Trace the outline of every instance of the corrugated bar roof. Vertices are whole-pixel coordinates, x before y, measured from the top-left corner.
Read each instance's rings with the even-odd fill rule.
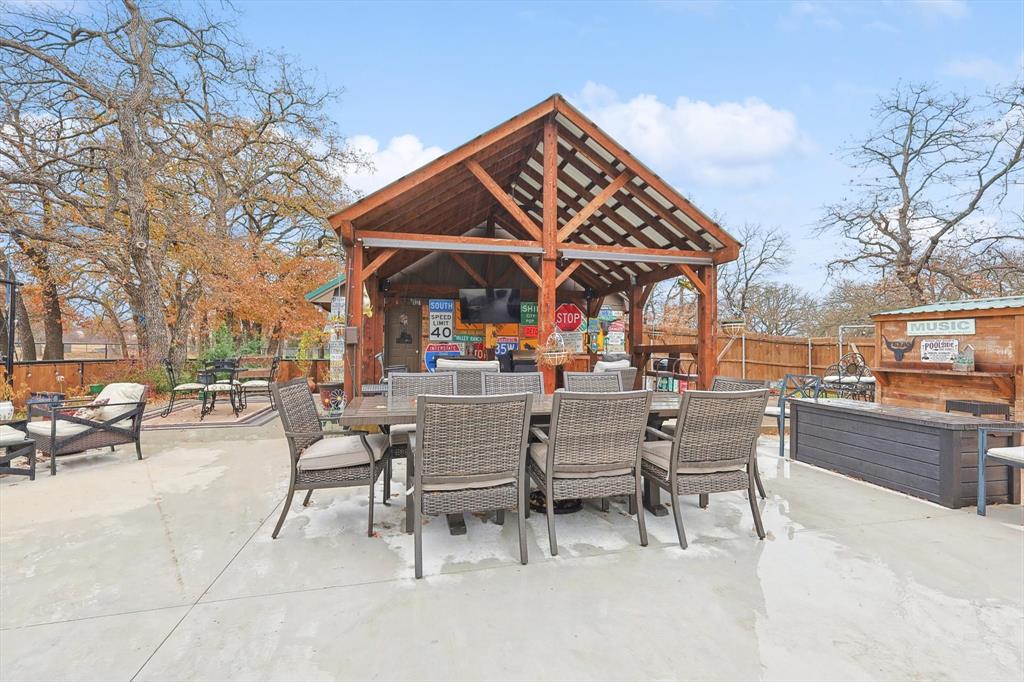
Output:
[[[904,314],[927,313],[935,313],[980,310],[1024,307],[1024,296],[1003,297],[950,301],[938,302],[931,304],[897,310],[876,313],[876,316]]]

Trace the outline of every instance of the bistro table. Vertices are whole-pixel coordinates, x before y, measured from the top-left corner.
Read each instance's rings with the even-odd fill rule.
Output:
[[[352,398],[336,422],[341,426],[346,427],[362,425],[374,425],[385,427],[394,425],[416,423],[416,397],[393,398],[389,401],[386,396],[361,396]],[[649,422],[657,428],[664,419],[678,415],[680,394],[665,392],[654,392],[651,404]],[[644,479],[643,505],[655,516],[662,516],[668,513],[660,501],[660,487]],[[553,394],[533,395],[531,411],[531,420],[546,421],[550,418],[553,400]],[[406,530],[412,532],[412,504],[406,504]],[[407,490],[411,483],[408,473],[412,470],[407,466]],[[451,519],[450,523],[459,523]],[[460,532],[456,526],[455,532]]]

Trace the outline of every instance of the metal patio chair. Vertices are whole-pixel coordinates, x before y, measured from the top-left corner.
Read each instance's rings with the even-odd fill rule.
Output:
[[[302,490],[308,491],[302,505],[308,506],[313,490],[329,488],[368,486],[368,519],[367,534],[372,538],[375,483],[382,473],[390,474],[390,460],[386,455],[387,437],[382,434],[368,434],[360,432],[324,432],[315,401],[304,376],[282,384],[274,383],[270,387],[281,418],[289,448],[290,474],[289,486],[280,516],[271,536],[276,539],[290,509],[295,492]],[[389,504],[390,490],[389,477],[385,476],[383,504]]]
[[[483,395],[497,395],[523,393],[528,393],[536,395],[544,394],[543,376],[541,372],[519,373],[504,373],[486,372],[482,376]]]
[[[239,386],[241,404],[243,409],[247,408],[247,403],[249,395],[265,395],[269,398],[271,409],[275,407],[274,395],[270,389],[270,385],[275,382],[276,375],[279,368],[280,358],[276,356],[272,360],[268,375],[266,379],[254,379],[242,381]]]
[[[1024,433],[1024,425],[1012,425],[987,427],[978,429],[978,475],[977,514],[985,517],[987,502],[986,477],[986,466],[991,464],[1004,465],[1017,469],[1024,467],[1024,445],[989,448],[987,444],[988,433]],[[1012,474],[1007,482],[1011,487],[1008,493],[1012,492]],[[1011,493],[1010,500],[1014,499]]]
[[[623,390],[622,374],[618,372],[563,372],[563,381],[565,390],[571,392],[601,393],[606,392],[619,392]]]
[[[530,445],[527,469],[531,479],[544,494],[551,555],[557,555],[554,509],[555,502],[568,499],[599,498],[621,495],[630,496],[630,508],[636,508],[641,492],[640,457],[652,396],[650,391],[592,393],[560,391],[554,393],[551,416],[551,424],[548,434],[538,428],[530,429],[539,441]],[[642,508],[636,512],[641,546],[648,545],[644,514]],[[530,484],[524,486],[524,506],[529,502]]]
[[[779,454],[780,458],[785,456],[785,422],[789,417],[789,409],[786,403],[789,398],[806,398],[817,399],[821,391],[822,381],[820,377],[813,375],[787,374],[779,385],[779,401],[777,406],[767,405],[764,414],[773,417],[777,420],[779,435]]]
[[[171,386],[170,397],[168,404],[160,414],[163,419],[170,414],[179,395],[186,394],[198,398],[199,393],[205,389],[205,385],[197,381],[189,382],[183,382],[179,381],[179,375],[173,363],[170,359],[164,359],[163,364],[169,380],[169,385]]]
[[[417,401],[417,430],[411,437],[415,473],[412,499],[415,554],[415,576],[422,578],[422,515],[440,515],[456,513],[517,509],[521,564],[528,562],[525,526],[527,500],[523,493],[526,481],[525,460],[532,395],[524,394],[489,396],[424,396]]]
[[[643,475],[654,484],[669,492],[680,546],[686,550],[687,543],[681,515],[679,496],[693,494],[704,496],[714,493],[747,490],[758,537],[763,540],[765,535],[755,496],[754,451],[768,397],[768,389],[746,391],[687,391],[682,396],[676,432],[673,437],[649,427],[648,433],[661,440],[644,443],[642,467]]]

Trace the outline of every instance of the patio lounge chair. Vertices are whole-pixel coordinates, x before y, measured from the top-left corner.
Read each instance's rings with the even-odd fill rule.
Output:
[[[652,394],[648,391],[588,393],[559,390],[554,393],[550,429],[546,435],[539,427],[531,430],[539,441],[530,445],[527,470],[531,478],[544,493],[551,555],[557,555],[554,509],[555,501],[582,498],[603,498],[619,495],[632,497],[630,508],[634,508],[641,495],[640,457]],[[647,535],[642,508],[637,514],[641,546],[647,546]],[[528,503],[530,484],[524,485],[524,505]]]
[[[94,399],[66,400],[58,403],[34,404],[29,406],[26,431],[35,442],[38,451],[50,457],[51,476],[56,474],[56,457],[81,453],[87,450],[108,446],[113,450],[116,445],[134,443],[138,460],[142,459],[140,436],[142,416],[146,405],[144,385],[129,383],[113,383],[106,386]],[[106,403],[94,408],[95,414],[92,418],[76,417],[75,411],[89,406],[90,401]],[[33,417],[44,417],[50,421],[33,421]]]
[[[659,439],[644,444],[642,468],[643,475],[654,484],[669,492],[680,545],[684,550],[687,545],[681,514],[679,496],[747,490],[758,536],[763,540],[765,535],[755,497],[754,450],[768,397],[767,389],[739,392],[687,391],[682,396],[676,432],[673,437],[650,427],[647,432]]]
[[[372,538],[375,484],[382,472],[390,474],[390,459],[385,457],[387,438],[382,434],[368,434],[357,432],[323,432],[314,398],[310,392],[304,376],[282,384],[272,383],[271,390],[277,405],[289,447],[290,475],[289,487],[280,516],[271,536],[276,539],[290,508],[295,491],[307,490],[303,505],[307,507],[314,489],[368,486],[368,519],[367,534]],[[390,493],[388,478],[385,478],[384,504],[388,504]]]
[[[525,464],[527,439],[532,396],[527,394],[496,396],[425,396],[417,402],[417,429],[411,438],[415,470],[413,488],[415,576],[422,578],[422,514],[434,515],[514,509],[518,509],[520,560],[525,565],[528,560],[525,530],[526,501],[523,492],[526,480]]]
[[[622,374],[618,372],[563,372],[564,390],[571,392],[619,392],[623,390]]]
[[[1024,468],[1024,445],[991,448],[987,447],[987,438],[990,432],[1001,433],[1024,432],[1024,426],[1018,425],[1009,425],[1005,427],[992,427],[980,428],[978,434],[978,476],[977,515],[986,516],[987,495],[986,484],[986,466],[990,464],[1006,465],[1015,468]],[[1008,481],[1011,485],[1013,481]]]

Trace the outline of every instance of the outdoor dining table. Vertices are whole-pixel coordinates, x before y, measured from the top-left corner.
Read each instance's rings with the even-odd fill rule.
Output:
[[[368,426],[388,427],[394,425],[416,423],[416,397],[389,399],[385,396],[361,396],[352,398],[336,421],[341,427]],[[680,403],[680,394],[666,392],[654,392],[651,405],[649,423],[657,428],[663,420],[677,416]],[[661,504],[659,487],[644,479],[643,502],[645,508],[656,516],[667,515],[667,509]],[[531,410],[531,421],[545,421],[551,417],[553,394],[534,395]],[[461,518],[448,518],[453,533],[465,533]],[[412,528],[412,504],[406,504],[406,528]]]

